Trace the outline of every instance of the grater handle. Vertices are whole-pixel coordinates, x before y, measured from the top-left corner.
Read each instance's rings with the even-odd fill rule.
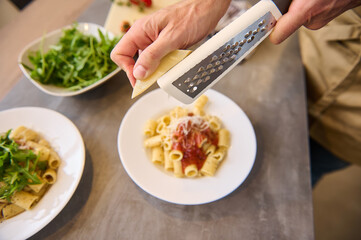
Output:
[[[273,0],[273,1],[278,8],[279,10],[282,14],[282,15],[286,13],[287,12],[292,1],[293,0]]]

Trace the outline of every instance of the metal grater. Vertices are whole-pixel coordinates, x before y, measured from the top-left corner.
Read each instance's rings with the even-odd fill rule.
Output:
[[[269,35],[281,13],[276,6],[271,0],[262,0],[243,14],[198,48],[190,55],[161,77],[158,81],[159,86],[171,95],[182,102],[187,104],[192,102],[200,96],[205,91],[217,82],[244,58]]]
[[[173,82],[172,84],[190,97],[194,98],[221,75],[224,71],[233,66],[245,57],[249,50],[255,45],[260,42],[260,39],[266,35],[273,27],[276,21],[273,15],[269,12],[266,14],[237,35],[191,69],[182,76]]]

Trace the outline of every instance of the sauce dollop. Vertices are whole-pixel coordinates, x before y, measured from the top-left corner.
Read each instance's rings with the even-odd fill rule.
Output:
[[[208,123],[202,118],[198,116],[193,116],[193,114],[188,114],[188,116],[181,120],[177,125],[175,129],[172,134],[172,149],[177,150],[183,152],[182,166],[183,172],[186,167],[194,163],[200,171],[207,157],[203,148],[202,147],[206,141],[216,146],[218,145],[218,133],[211,130]]]

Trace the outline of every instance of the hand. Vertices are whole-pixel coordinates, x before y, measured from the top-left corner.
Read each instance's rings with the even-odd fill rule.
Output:
[[[153,73],[158,66],[160,61],[165,55],[174,50],[186,48],[198,42],[210,33],[215,27],[220,19],[225,13],[229,5],[231,0],[185,0],[176,4],[160,10],[135,22],[129,30],[116,45],[111,54],[111,59],[121,68],[126,71],[128,77],[133,87],[137,79],[143,79]],[[133,58],[138,51],[140,53],[136,64]]]
[[[333,19],[344,12],[361,4],[361,0],[293,0],[289,8],[288,12],[281,17],[278,21],[273,31],[270,35],[270,41],[275,44],[279,44],[287,38],[299,28],[303,25],[308,28],[314,30],[318,29],[324,26]]]

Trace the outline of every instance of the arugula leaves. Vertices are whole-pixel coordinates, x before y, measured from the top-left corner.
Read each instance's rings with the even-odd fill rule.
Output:
[[[33,184],[40,184],[41,182],[36,173],[39,169],[38,164],[42,167],[43,163],[38,161],[39,157],[31,150],[27,150],[19,149],[19,145],[12,139],[8,138],[11,132],[11,129],[4,134],[0,138],[0,195],[0,199],[5,199],[10,200],[10,197],[17,191],[21,191],[26,185]]]
[[[79,90],[96,82],[115,70],[117,66],[110,58],[110,54],[113,48],[119,40],[117,37],[110,39],[107,34],[105,36],[98,28],[99,42],[96,37],[90,35],[86,35],[77,29],[77,24],[73,24],[72,28],[63,30],[63,34],[56,45],[51,46],[50,50],[46,53],[43,52],[43,46],[37,51],[29,54],[28,58],[34,67],[30,67],[23,63],[21,64],[30,71],[30,76],[37,81],[43,84],[51,84],[73,90]]]

